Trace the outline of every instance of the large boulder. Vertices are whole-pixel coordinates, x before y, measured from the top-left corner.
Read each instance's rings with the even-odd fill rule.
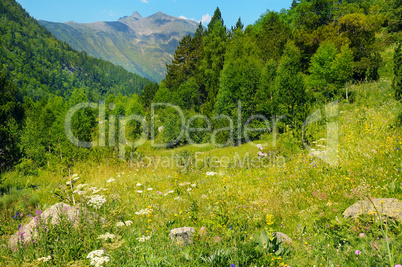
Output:
[[[69,220],[73,225],[78,225],[81,214],[87,214],[91,213],[86,209],[82,207],[78,206],[71,206],[67,204],[63,203],[57,203],[49,208],[42,212],[37,212],[37,215],[27,224],[21,226],[18,232],[11,236],[9,240],[9,246],[13,252],[17,252],[19,242],[26,246],[32,243],[33,239],[37,237],[37,232],[36,228],[41,224],[44,225],[49,223],[54,224],[60,222],[60,218],[65,218]],[[105,220],[101,218],[102,222]]]
[[[402,201],[398,199],[392,198],[374,198],[370,200],[372,201],[366,200],[361,200],[349,207],[342,213],[345,218],[356,218],[360,215],[365,214],[369,214],[380,213],[381,216],[385,215],[398,221],[402,223]]]

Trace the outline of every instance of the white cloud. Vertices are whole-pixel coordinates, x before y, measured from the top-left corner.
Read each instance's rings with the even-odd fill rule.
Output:
[[[212,17],[207,13],[208,14],[203,15],[201,21],[203,24],[208,23],[210,22]]]
[[[148,3],[148,0],[141,0],[141,2],[146,3]]]
[[[190,18],[190,19],[182,15],[178,17],[181,19],[182,19],[194,21],[199,23],[200,21],[201,20],[197,20],[194,18]]]
[[[201,20],[197,20],[194,18],[190,18],[190,19],[182,15],[178,17],[181,19],[189,20],[197,22],[197,23],[202,22],[204,24],[206,24],[210,22],[212,17],[207,13],[208,14],[203,15]]]

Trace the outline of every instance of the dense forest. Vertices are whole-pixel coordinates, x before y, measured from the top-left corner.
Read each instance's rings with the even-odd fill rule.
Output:
[[[276,118],[280,116],[287,116],[278,123],[279,131],[283,131],[286,127],[298,135],[301,125],[313,106],[342,98],[354,99],[345,92],[345,85],[363,81],[374,81],[379,79],[378,69],[384,64],[380,54],[389,44],[400,42],[401,36],[401,13],[402,9],[400,1],[363,1],[303,0],[293,2],[291,7],[280,12],[266,11],[254,24],[244,28],[240,18],[234,27],[226,28],[219,7],[215,12],[211,21],[205,29],[201,24],[193,37],[189,35],[183,38],[175,53],[173,62],[167,66],[167,76],[161,83],[152,101],[173,103],[188,111],[188,116],[200,113],[210,118],[223,114],[229,116],[236,123],[240,118],[243,126],[249,117],[258,114],[259,118]],[[179,128],[178,117],[164,116],[162,123],[165,127],[162,138],[166,143],[175,140]],[[234,132],[232,138],[224,131],[218,134],[218,144],[237,144],[246,137],[243,132]],[[229,127],[231,121],[224,119],[213,120],[213,129]],[[210,139],[210,134],[202,132],[192,139],[201,143]],[[191,127],[208,127],[205,119],[193,120]],[[263,120],[256,119],[250,123],[255,127],[263,128]],[[242,117],[237,119],[238,101],[241,101]],[[262,132],[254,134],[253,138],[259,138]]]
[[[37,167],[58,168],[66,169],[80,159],[91,157],[96,160],[106,157],[117,157],[116,141],[108,136],[105,147],[79,148],[69,141],[65,134],[64,123],[68,110],[79,103],[105,101],[107,109],[103,119],[98,116],[100,110],[87,108],[79,110],[72,119],[73,134],[83,141],[94,141],[99,135],[99,125],[105,122],[107,134],[112,127],[119,128],[118,116],[136,114],[142,116],[150,126],[152,103],[170,103],[181,107],[187,118],[197,114],[203,114],[192,121],[187,127],[209,128],[205,117],[212,121],[211,129],[225,129],[231,124],[231,120],[216,116],[225,115],[244,124],[249,117],[257,114],[262,118],[274,119],[285,114],[278,127],[279,131],[291,130],[298,136],[302,124],[312,107],[340,98],[349,97],[345,91],[345,84],[363,81],[374,81],[379,79],[378,69],[383,63],[380,54],[386,46],[400,42],[402,24],[401,19],[402,3],[398,0],[356,0],[346,1],[324,0],[309,0],[293,1],[292,6],[279,12],[267,11],[253,24],[245,28],[240,18],[234,26],[227,28],[218,7],[206,28],[200,24],[195,34],[184,37],[176,49],[172,63],[167,65],[167,77],[159,84],[153,83],[112,64],[75,51],[65,43],[59,41],[33,19],[13,0],[1,0],[0,5],[0,85],[0,172],[14,167],[26,172],[34,171]],[[174,145],[184,145],[190,138],[174,142],[181,128],[181,121],[175,109],[158,107],[154,129],[163,126],[163,131],[157,132],[156,140]],[[245,138],[241,131],[232,133],[222,130],[217,135],[217,143],[223,145],[234,145]],[[401,98],[401,44],[395,51],[395,97]],[[129,123],[126,135],[132,140],[137,139],[145,128],[138,121]],[[191,140],[199,144],[209,142],[212,132],[192,132]],[[251,121],[252,127],[262,127],[262,121],[258,119]],[[260,139],[262,132],[252,134],[252,139]],[[239,101],[241,101],[242,117],[238,118]]]
[[[64,152],[73,154],[80,150],[71,146],[64,133],[64,118],[69,108],[78,103],[105,99],[110,95],[129,96],[136,95],[135,101],[145,86],[151,86],[151,81],[127,71],[108,62],[90,57],[83,53],[78,53],[65,43],[61,42],[25,12],[20,5],[13,0],[5,0],[0,2],[0,76],[1,83],[0,92],[0,116],[1,120],[0,141],[0,171],[6,169],[22,160],[22,164],[35,168],[44,164],[54,155],[63,161],[69,158]],[[95,126],[95,113],[89,109],[80,114],[86,118],[74,118],[79,126],[74,129],[82,139],[89,139]]]

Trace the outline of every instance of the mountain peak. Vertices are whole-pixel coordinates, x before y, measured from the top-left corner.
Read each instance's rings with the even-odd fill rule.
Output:
[[[136,10],[130,17],[138,19],[142,19],[143,18]]]
[[[141,20],[143,17],[136,11],[130,16],[125,16],[118,19],[121,20],[127,20],[132,21]]]

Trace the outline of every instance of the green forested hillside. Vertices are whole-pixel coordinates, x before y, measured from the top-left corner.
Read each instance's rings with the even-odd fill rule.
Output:
[[[68,99],[71,95],[74,89],[83,89],[88,95],[90,99],[97,99],[101,96],[113,93],[131,94],[140,92],[149,81],[139,76],[129,72],[108,62],[90,57],[83,53],[76,52],[68,45],[58,40],[48,31],[26,13],[19,4],[12,0],[1,0],[0,5],[0,63],[3,67],[2,71],[8,74],[18,89],[19,100],[26,96],[36,100],[39,99],[48,93],[64,97]]]
[[[91,57],[73,50],[70,46],[56,39],[51,33],[41,26],[23,10],[21,6],[13,0],[1,0],[0,5],[0,66],[1,82],[0,93],[1,97],[0,104],[1,131],[0,136],[0,171],[8,168],[19,161],[20,156],[24,156],[30,166],[40,166],[49,161],[49,156],[57,154],[59,159],[64,160],[69,158],[62,153],[75,153],[72,145],[67,139],[64,133],[64,118],[69,108],[81,102],[104,100],[110,95],[126,96],[141,93],[144,87],[152,83],[147,79],[143,78],[111,63]],[[88,111],[74,129],[82,138],[90,140],[96,123],[94,111]],[[130,100],[125,102],[130,105]]]

